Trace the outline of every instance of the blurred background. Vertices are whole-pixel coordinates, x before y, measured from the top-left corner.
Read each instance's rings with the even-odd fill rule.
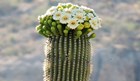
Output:
[[[37,19],[38,15],[44,14],[49,7],[53,5],[57,5],[57,3],[62,2],[71,2],[77,4],[84,5],[94,9],[95,11],[103,20],[102,28],[96,31],[97,37],[91,40],[93,52],[91,57],[93,71],[91,72],[90,81],[140,81],[140,0],[0,0],[0,81],[43,81],[43,72],[42,68],[44,56],[44,44],[46,39],[35,32],[35,27],[38,23]]]

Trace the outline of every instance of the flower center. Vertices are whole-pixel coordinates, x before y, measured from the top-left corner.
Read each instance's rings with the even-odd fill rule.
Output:
[[[77,16],[78,19],[82,19],[82,17],[81,16]]]
[[[96,25],[96,23],[94,22],[91,23],[94,25]]]
[[[51,9],[50,12],[53,12],[55,10]]]
[[[66,11],[66,13],[71,13],[71,11]]]
[[[55,15],[59,17],[61,15],[59,13]]]
[[[73,25],[75,25],[75,22],[73,21],[70,23]]]
[[[68,20],[68,17],[66,16],[63,17],[64,20]]]

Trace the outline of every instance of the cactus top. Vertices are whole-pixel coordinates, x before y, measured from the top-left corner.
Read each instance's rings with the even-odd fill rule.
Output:
[[[95,37],[95,33],[92,31],[96,29],[101,28],[101,18],[98,17],[96,13],[95,13],[93,9],[88,8],[84,6],[80,6],[69,3],[59,3],[58,6],[53,6],[47,10],[45,14],[38,17],[38,19],[40,23],[36,28],[37,32],[46,37],[57,36],[63,35],[65,36],[69,35],[67,34],[72,31],[72,32],[76,34],[74,35],[78,38],[83,35],[88,35],[90,39]]]

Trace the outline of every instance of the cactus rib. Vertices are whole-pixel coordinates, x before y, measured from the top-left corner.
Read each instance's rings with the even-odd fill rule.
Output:
[[[69,31],[68,36],[62,35],[64,36],[53,36],[53,37],[49,39],[51,39],[49,43],[51,43],[51,49],[48,53],[46,52],[45,52],[47,56],[44,61],[44,81],[87,81],[89,80],[90,68],[90,53],[91,49],[89,40],[87,39],[87,35],[80,36],[78,39],[75,37],[73,32],[71,31]]]

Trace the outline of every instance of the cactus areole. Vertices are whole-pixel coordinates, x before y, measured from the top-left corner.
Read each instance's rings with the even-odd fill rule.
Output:
[[[101,20],[96,14],[93,9],[88,8],[84,6],[75,5],[70,3],[59,3],[58,6],[54,6],[48,9],[46,13],[45,14],[38,17],[39,23],[40,24],[36,27],[36,31],[47,38],[45,46],[45,51],[44,70],[44,81],[89,81],[90,71],[90,61],[91,49],[89,39],[93,38],[97,35],[94,32],[94,30],[99,29],[101,26]]]

